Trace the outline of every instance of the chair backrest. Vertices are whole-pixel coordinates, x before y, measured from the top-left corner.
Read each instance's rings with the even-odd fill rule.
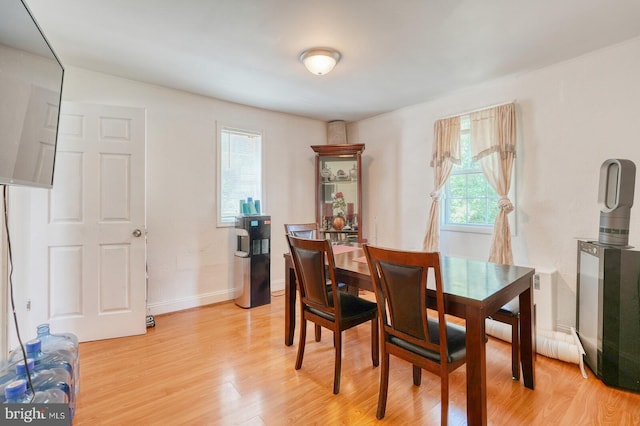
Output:
[[[320,240],[301,238],[290,235],[286,235],[288,242],[296,276],[302,304],[333,315],[340,315],[337,311],[339,304],[337,303],[338,293],[335,275],[335,266],[332,248],[329,240]],[[329,281],[331,294],[327,285]],[[324,264],[326,259],[328,267]]]
[[[306,223],[302,224],[284,224],[286,234],[308,239],[313,239],[318,238],[318,225],[315,223]]]
[[[363,248],[367,259],[376,296],[379,313],[383,326],[385,341],[394,336],[429,350],[439,352],[442,359],[447,359],[447,345],[439,342],[446,342],[446,324],[439,253],[404,251],[381,248],[364,244]],[[436,335],[429,333],[427,315],[427,284],[430,269],[435,279],[435,295],[437,316],[439,323],[439,331]]]

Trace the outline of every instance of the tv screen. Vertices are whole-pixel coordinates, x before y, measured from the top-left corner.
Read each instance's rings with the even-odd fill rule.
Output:
[[[61,97],[64,69],[23,0],[0,0],[0,184],[24,185],[48,188],[52,187],[59,119],[59,110]]]

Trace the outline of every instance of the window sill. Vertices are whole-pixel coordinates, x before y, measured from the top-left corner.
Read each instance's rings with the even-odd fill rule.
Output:
[[[493,234],[493,226],[470,225],[456,224],[458,225],[450,224],[441,224],[440,230],[443,231],[468,233],[483,234],[489,235]]]

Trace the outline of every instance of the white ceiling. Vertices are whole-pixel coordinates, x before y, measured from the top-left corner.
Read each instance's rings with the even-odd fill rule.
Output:
[[[235,102],[327,121],[336,120],[354,121],[429,100],[476,83],[540,68],[609,45],[640,36],[640,0],[54,0],[25,0],[65,66],[71,65]],[[342,60],[332,72],[324,76],[311,75],[298,60],[300,51],[317,46],[330,46],[342,52]]]

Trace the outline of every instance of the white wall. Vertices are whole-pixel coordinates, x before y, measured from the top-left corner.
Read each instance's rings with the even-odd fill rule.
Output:
[[[272,290],[284,288],[284,267],[282,253],[286,252],[283,226],[285,222],[305,222],[314,220],[314,154],[309,145],[326,143],[326,123],[300,117],[253,108],[76,68],[67,67],[63,96],[65,101],[139,107],[146,108],[147,128],[147,211],[149,284],[148,301],[152,313],[162,313],[233,298],[232,266],[235,237],[233,228],[216,228],[216,173],[215,166],[216,122],[246,128],[262,130],[264,134],[266,190],[262,202],[263,210],[272,216],[272,247],[271,266]]]
[[[518,144],[515,214],[510,215],[512,227],[516,224],[517,234],[513,237],[514,259],[516,264],[558,271],[557,293],[558,299],[557,323],[561,326],[575,325],[576,252],[577,238],[597,240],[599,217],[597,198],[600,165],[608,158],[626,158],[640,164],[640,38],[530,73],[489,82],[454,93],[442,98],[348,125],[349,140],[366,143],[365,177],[368,188],[377,188],[364,196],[365,234],[374,243],[416,249],[422,246],[433,184],[432,170],[429,164],[433,139],[433,123],[437,119],[500,103],[517,101]],[[488,256],[491,236],[442,231],[441,250],[445,254],[485,260]],[[640,246],[640,206],[631,211],[630,245]]]

